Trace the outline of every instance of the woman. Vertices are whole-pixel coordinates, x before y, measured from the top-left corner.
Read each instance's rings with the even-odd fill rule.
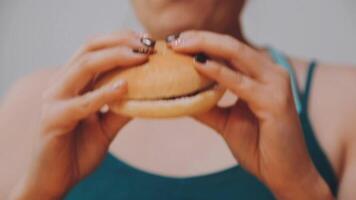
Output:
[[[261,49],[250,46],[243,36],[241,27],[236,21],[243,9],[245,0],[225,0],[167,1],[155,1],[133,0],[134,7],[139,18],[152,38],[164,38],[170,34],[168,46],[177,52],[193,54],[203,51],[210,59],[200,59],[195,62],[197,70],[229,89],[241,99],[230,107],[225,108],[217,107],[206,113],[193,117],[200,122],[213,129],[224,139],[225,144],[208,135],[196,137],[194,129],[188,135],[191,144],[203,144],[199,146],[178,146],[187,151],[164,152],[164,145],[173,146],[182,136],[173,132],[166,141],[163,135],[156,135],[152,133],[149,137],[134,133],[122,137],[116,137],[118,133],[130,119],[110,113],[103,114],[98,111],[102,106],[113,100],[120,99],[126,90],[126,82],[120,81],[110,87],[92,91],[91,84],[96,75],[117,67],[129,67],[146,61],[148,54],[135,53],[132,49],[147,48],[139,39],[149,36],[130,32],[114,33],[96,37],[82,47],[65,66],[31,75],[19,81],[8,94],[2,106],[0,122],[1,134],[1,152],[11,152],[11,157],[3,155],[1,159],[7,161],[2,164],[0,188],[3,195],[9,195],[10,199],[224,199],[333,199],[337,195],[341,199],[352,199],[356,194],[353,188],[356,178],[356,124],[356,93],[352,86],[356,84],[356,69],[351,67],[322,64],[289,58],[274,50]],[[179,160],[178,165],[160,167],[162,160]],[[37,144],[33,156],[29,156],[32,144]],[[152,157],[152,151],[166,157]],[[150,170],[153,163],[158,163],[156,170]],[[224,150],[227,145],[233,157]],[[125,159],[127,165],[113,155]],[[106,153],[112,143],[111,154]],[[207,159],[206,154],[216,155]],[[134,145],[138,141],[144,141],[139,145]],[[238,161],[238,166],[230,167]],[[166,155],[176,156],[171,158]]]

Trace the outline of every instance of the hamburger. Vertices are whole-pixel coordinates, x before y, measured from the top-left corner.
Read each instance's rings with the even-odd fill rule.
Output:
[[[128,84],[128,92],[120,102],[114,102],[109,105],[110,110],[121,115],[132,117],[147,118],[167,118],[178,117],[188,115],[192,115],[205,112],[215,106],[224,93],[224,89],[215,82],[201,75],[194,67],[194,59],[189,55],[179,54],[168,48],[166,42],[162,41],[157,41],[154,47],[154,53],[150,54],[148,61],[141,65],[129,68],[121,69],[117,69],[103,76],[97,83],[96,88],[103,87],[114,83],[120,79],[126,80]]]

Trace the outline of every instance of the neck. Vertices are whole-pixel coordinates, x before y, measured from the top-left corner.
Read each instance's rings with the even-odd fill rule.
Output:
[[[245,7],[246,3],[246,1],[236,1],[237,4],[233,5],[235,6],[230,6],[230,8],[229,13],[233,14],[227,18],[229,19],[225,21],[228,22],[224,24],[226,28],[224,29],[223,33],[226,34],[230,35],[234,37],[240,41],[249,45],[251,45],[250,44],[244,35],[241,20],[241,16],[243,15],[243,11]]]
[[[239,19],[237,24],[235,23],[230,26],[226,29],[225,34],[226,34],[230,35],[234,37],[240,41],[246,44],[250,45],[250,44],[244,35],[243,32],[240,20]]]
[[[224,31],[223,34],[227,34],[235,38],[241,42],[248,45],[250,47],[262,53],[268,58],[272,61],[274,59],[271,59],[269,54],[267,50],[266,52],[266,49],[259,47],[250,42],[245,36],[244,33],[241,23],[241,17],[238,17],[238,20],[232,20]],[[233,17],[232,19],[234,19]],[[241,10],[240,11],[241,13]]]

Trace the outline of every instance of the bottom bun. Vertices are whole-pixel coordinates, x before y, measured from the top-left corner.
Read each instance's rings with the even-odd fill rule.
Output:
[[[170,118],[197,114],[205,112],[209,110],[215,106],[224,93],[225,89],[218,85],[208,90],[204,91],[192,96],[185,96],[172,99],[146,100],[128,100],[124,101],[119,104],[110,106],[110,110],[121,115],[130,117],[149,118]]]

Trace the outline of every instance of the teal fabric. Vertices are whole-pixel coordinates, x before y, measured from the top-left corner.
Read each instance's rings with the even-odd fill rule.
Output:
[[[333,168],[326,155],[322,149],[314,133],[314,131],[308,115],[308,102],[312,86],[312,79],[315,69],[317,65],[315,61],[313,61],[310,66],[308,70],[305,89],[303,94],[300,94],[302,109],[301,113],[299,114],[301,120],[304,133],[305,140],[310,154],[313,161],[319,172],[326,181],[335,197],[337,196],[338,186],[338,180]]]
[[[238,199],[243,200],[258,199],[269,200],[274,198],[271,192],[253,176],[239,166],[234,167],[218,172],[206,175],[187,178],[178,178],[166,177],[153,174],[137,169],[127,164],[108,153],[101,165],[89,176],[82,181],[67,194],[66,200],[98,200],[96,199],[115,200],[127,199],[134,200],[142,199],[153,200],[165,199],[176,200],[185,200],[196,199],[213,200],[222,199],[227,200]],[[309,68],[307,76],[305,92],[301,93],[298,89],[294,71],[283,54],[271,48],[271,55],[278,64],[288,69],[291,75],[292,82],[296,106],[299,114],[309,152],[313,161],[320,173],[328,183],[334,194],[337,192],[337,180],[331,165],[315,137],[309,118],[307,110],[309,93],[311,89],[312,77],[317,63],[312,62]]]
[[[96,200],[100,199],[111,200],[140,200],[144,199],[149,200],[184,200],[193,199],[212,200],[255,199],[274,199],[272,195],[265,186],[264,186],[254,177],[249,174],[241,168],[237,166],[223,171],[208,175],[188,178],[174,178],[159,176],[139,170],[128,165],[109,154],[108,154],[101,166],[90,176],[77,185],[69,194],[66,199],[69,200]]]
[[[280,52],[273,48],[271,48],[269,47],[268,49],[270,53],[270,54],[277,64],[281,65],[282,66],[287,69],[291,77],[291,84],[296,110],[299,112],[297,113],[301,113],[302,109],[302,107],[298,92],[299,92],[296,77],[295,72],[289,62],[286,56],[285,56]]]

